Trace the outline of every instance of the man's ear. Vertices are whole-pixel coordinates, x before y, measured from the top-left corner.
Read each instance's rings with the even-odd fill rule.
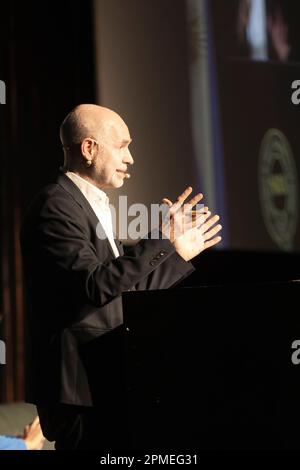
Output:
[[[89,159],[93,157],[93,153],[95,142],[94,140],[89,138],[86,138],[82,141],[81,146],[81,152],[84,156],[89,158]]]

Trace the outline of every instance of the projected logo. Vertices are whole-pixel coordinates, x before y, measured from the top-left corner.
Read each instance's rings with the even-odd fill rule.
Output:
[[[261,145],[259,160],[259,182],[260,198],[263,216],[266,228],[273,241],[283,250],[288,251],[292,250],[298,221],[298,195],[297,172],[292,150],[288,140],[282,132],[276,129],[271,129],[266,132]]]

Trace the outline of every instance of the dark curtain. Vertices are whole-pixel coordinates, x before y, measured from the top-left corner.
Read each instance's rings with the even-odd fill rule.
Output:
[[[62,161],[58,130],[62,120],[69,110],[79,103],[95,101],[94,50],[92,1],[87,0],[28,2],[19,2],[12,0],[1,4],[0,33],[1,40],[0,51],[0,79],[6,82],[6,104],[0,106],[1,127],[0,132],[0,189],[1,193],[0,210],[0,259],[1,263],[0,280],[1,284],[0,297],[0,339],[6,342],[6,365],[0,365],[0,401],[22,400],[24,396],[24,292],[22,277],[22,267],[19,243],[19,232],[22,215],[26,206],[37,190],[53,177]]]

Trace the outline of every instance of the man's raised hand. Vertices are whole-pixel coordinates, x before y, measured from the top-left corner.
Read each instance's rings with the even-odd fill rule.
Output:
[[[218,234],[222,228],[221,224],[215,225],[219,218],[218,214],[211,217],[211,213],[206,206],[198,204],[204,196],[200,193],[193,197],[187,202],[185,202],[192,192],[192,188],[188,187],[177,199],[175,204],[165,197],[162,202],[168,206],[168,210],[161,224],[161,230],[164,235],[170,239],[179,255],[187,261],[192,259],[206,249],[215,245],[221,241],[221,238]]]

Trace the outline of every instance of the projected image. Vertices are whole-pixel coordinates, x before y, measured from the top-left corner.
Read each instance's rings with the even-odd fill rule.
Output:
[[[289,0],[188,0],[187,4],[189,15],[189,38],[194,39],[192,52],[198,47],[198,54],[191,54],[190,74],[193,139],[203,191],[222,216],[223,226],[223,247],[231,249],[299,252],[300,248],[300,208],[299,204],[300,170],[299,108],[293,104],[291,84],[300,77],[300,35],[297,23],[300,13],[300,2]],[[195,28],[198,33],[198,41],[195,40]]]
[[[233,0],[227,3],[215,0],[210,11],[216,61],[216,92],[219,98],[219,112],[222,137],[219,140],[223,155],[225,196],[228,209],[228,238],[229,246],[241,249],[250,249],[296,251],[300,251],[300,216],[298,202],[298,194],[300,167],[299,152],[300,146],[298,116],[290,97],[291,82],[300,74],[299,37],[297,26],[300,9],[300,3],[292,0]],[[240,221],[241,214],[248,214],[241,227]]]
[[[256,60],[277,60],[283,62],[299,60],[296,41],[294,41],[294,24],[295,16],[299,7],[296,2],[291,3],[281,0],[240,0],[237,6],[236,19],[236,36],[238,47],[239,55]]]

